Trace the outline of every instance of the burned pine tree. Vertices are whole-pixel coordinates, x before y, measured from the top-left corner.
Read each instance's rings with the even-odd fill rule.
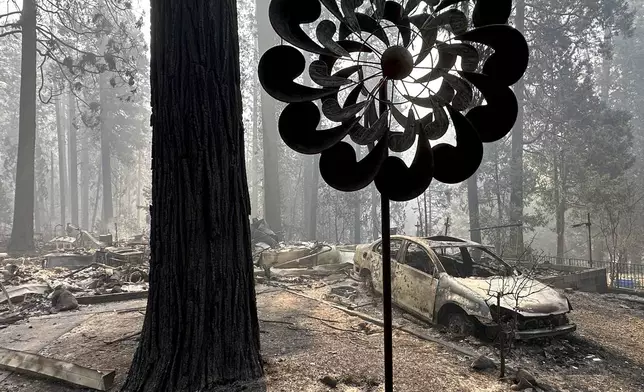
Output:
[[[226,0],[217,2],[160,0],[152,3],[151,14],[152,159],[152,177],[150,291],[141,341],[122,391],[131,392],[232,391],[257,384],[262,375],[259,347],[259,330],[251,255],[249,221],[250,203],[245,167],[236,0]]]

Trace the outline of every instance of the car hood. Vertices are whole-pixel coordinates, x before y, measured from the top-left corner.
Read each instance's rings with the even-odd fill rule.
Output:
[[[555,290],[536,280],[520,276],[496,277],[486,278],[453,278],[458,282],[480,296],[490,306],[497,304],[497,293],[501,293],[501,307],[514,311],[524,316],[542,316],[565,313],[570,311],[569,304],[567,298]]]

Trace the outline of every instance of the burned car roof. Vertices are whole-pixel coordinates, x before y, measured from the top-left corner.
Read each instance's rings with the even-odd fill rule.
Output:
[[[417,237],[401,235],[393,235],[390,239],[404,239],[417,242],[422,242],[428,245],[433,248],[463,247],[464,246],[478,247],[491,249],[494,246],[485,245],[472,241],[459,238],[458,237],[444,236]],[[377,240],[381,242],[381,239]]]

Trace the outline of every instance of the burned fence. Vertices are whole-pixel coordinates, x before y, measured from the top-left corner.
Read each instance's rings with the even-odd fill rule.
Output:
[[[644,264],[627,262],[615,262],[603,260],[592,260],[573,258],[561,258],[553,256],[540,256],[534,257],[530,257],[520,261],[520,264],[531,265],[540,265],[565,272],[579,272],[591,270],[605,269],[607,277],[607,285],[612,288],[638,290],[644,290]]]

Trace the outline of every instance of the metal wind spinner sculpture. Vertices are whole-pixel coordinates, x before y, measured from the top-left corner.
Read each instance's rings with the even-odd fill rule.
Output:
[[[390,277],[389,220],[389,200],[406,201],[418,197],[427,189],[432,180],[452,184],[464,181],[476,172],[483,158],[483,143],[494,142],[509,134],[516,120],[518,109],[516,98],[510,87],[522,77],[528,65],[529,48],[521,32],[507,25],[512,6],[512,0],[476,0],[470,19],[461,9],[469,9],[469,0],[408,0],[396,1],[374,0],[272,0],[269,9],[270,22],[284,43],[268,50],[261,58],[258,71],[261,84],[269,95],[288,104],[279,117],[279,132],[286,145],[302,154],[321,154],[319,166],[322,178],[332,187],[341,191],[357,191],[374,182],[382,198],[383,276]],[[383,279],[385,335],[385,390],[392,391],[390,279]],[[301,50],[319,56],[307,67],[310,78],[319,88],[301,85],[296,80],[306,69],[306,62]],[[409,168],[399,157],[389,155],[389,151],[401,153],[415,147],[415,156]],[[368,147],[369,153],[358,162],[352,145],[344,141],[348,137],[356,144]],[[444,137],[452,128],[456,143],[429,143]],[[331,125],[320,130],[321,112]],[[315,40],[303,30],[302,25],[315,30]],[[324,5],[331,19],[319,20]],[[488,48],[489,56],[482,56],[477,48]],[[484,99],[476,100],[485,104],[473,106],[477,93]]]

